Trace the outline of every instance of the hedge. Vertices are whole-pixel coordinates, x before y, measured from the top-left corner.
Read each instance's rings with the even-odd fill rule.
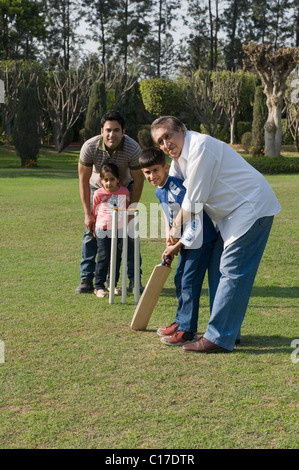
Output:
[[[243,158],[262,174],[290,174],[299,173],[299,157],[285,157],[281,156],[273,158],[265,157],[267,156],[261,157],[253,157],[247,156]]]

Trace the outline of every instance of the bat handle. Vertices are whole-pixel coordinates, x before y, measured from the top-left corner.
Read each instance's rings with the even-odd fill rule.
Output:
[[[170,266],[170,265],[172,261],[172,257],[167,255],[164,255],[163,260],[161,264],[163,266],[171,267]],[[172,227],[173,223],[174,214],[172,209],[170,208],[169,212],[170,220],[169,218],[170,227]],[[170,263],[167,263],[167,261],[170,261]]]
[[[162,261],[161,265],[165,266],[169,266],[170,267],[171,260],[172,262],[172,257],[170,256],[166,256],[168,255],[164,256],[164,260]],[[170,263],[168,263],[167,262],[168,259],[170,261]]]

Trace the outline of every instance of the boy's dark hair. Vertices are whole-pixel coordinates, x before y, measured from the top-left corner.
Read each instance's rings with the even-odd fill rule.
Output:
[[[121,126],[122,130],[124,130],[125,125],[125,121],[122,115],[117,111],[113,110],[109,110],[102,116],[100,124],[101,128],[103,128],[106,121],[117,121]]]
[[[105,173],[109,172],[113,174],[118,180],[119,178],[119,169],[116,164],[111,163],[107,163],[109,164],[105,164],[100,167],[100,171],[99,172],[101,180],[103,178],[104,178]]]
[[[146,168],[155,165],[163,165],[163,167],[166,163],[166,157],[164,153],[161,149],[154,147],[150,147],[150,148],[142,150],[141,154],[139,158],[139,163],[141,167],[142,168]]]

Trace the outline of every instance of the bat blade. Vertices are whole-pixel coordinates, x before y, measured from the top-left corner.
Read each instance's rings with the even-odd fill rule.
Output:
[[[144,330],[147,325],[158,300],[162,290],[168,277],[171,270],[170,266],[167,266],[159,264],[161,265],[156,265],[140,298],[135,311],[131,324],[131,328],[135,330]]]

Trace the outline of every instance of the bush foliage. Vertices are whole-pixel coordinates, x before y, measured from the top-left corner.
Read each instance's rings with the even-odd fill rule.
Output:
[[[145,109],[156,117],[164,115],[175,115],[180,112],[183,104],[183,94],[178,84],[173,80],[165,78],[156,78],[152,79],[144,79],[140,84],[140,90]]]
[[[253,156],[251,157],[244,157],[253,167],[263,174],[290,174],[299,173],[299,158],[294,157],[285,157],[281,156],[272,158],[266,156],[258,157]]]
[[[41,142],[40,120],[41,112],[36,90],[32,87],[22,89],[21,93],[13,129],[13,142],[17,152],[20,157],[22,167],[31,166],[37,166],[37,158]]]

